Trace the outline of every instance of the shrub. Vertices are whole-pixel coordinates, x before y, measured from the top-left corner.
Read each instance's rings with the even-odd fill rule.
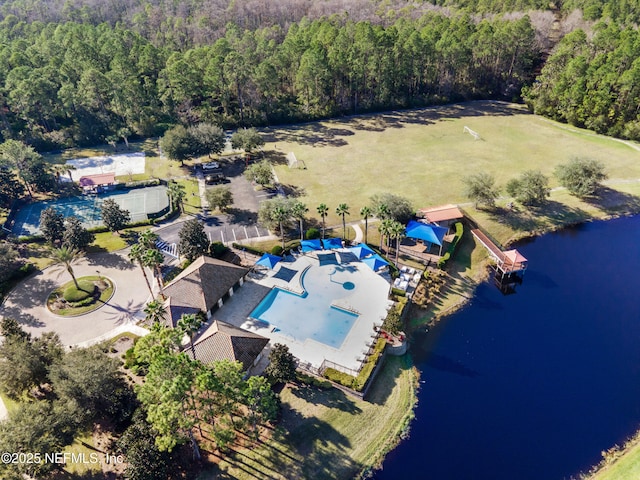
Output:
[[[439,259],[437,264],[438,268],[443,269],[454,253],[456,248],[464,233],[464,228],[462,222],[455,222],[455,228],[456,232],[454,238],[452,242],[449,246],[447,251],[443,257]],[[425,270],[425,279],[428,275]]]
[[[229,250],[229,248],[225,246],[222,242],[212,242],[209,248],[209,251],[212,257],[216,258],[220,258],[226,254]]]
[[[352,389],[356,380],[354,376],[347,374],[332,368],[328,368],[324,371],[323,376],[329,380]]]
[[[393,287],[392,286],[391,292],[393,295],[401,297],[405,297],[406,295],[406,291]]]
[[[251,246],[235,243],[232,244],[233,248],[243,251],[244,251],[257,255],[262,256],[265,252],[266,251]]]
[[[282,255],[283,251],[283,250],[282,246],[278,245],[275,245],[271,250],[271,254],[274,255],[278,256]]]
[[[82,301],[93,295],[96,287],[92,281],[80,280],[82,281],[78,282],[79,288],[77,288],[73,284],[66,288],[63,294],[64,299],[68,302],[73,302],[73,303]]]
[[[363,366],[353,384],[353,388],[358,391],[362,391],[368,383],[369,379],[375,368],[386,346],[386,340],[379,338],[372,353]]]
[[[318,239],[321,237],[321,232],[316,228],[312,228],[314,227],[308,229],[305,235],[305,236],[307,240]]]

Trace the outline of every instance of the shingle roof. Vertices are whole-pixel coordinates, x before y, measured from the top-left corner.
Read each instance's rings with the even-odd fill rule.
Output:
[[[174,325],[183,313],[191,313],[199,311],[207,312],[221,298],[243,277],[247,274],[248,269],[223,261],[204,256],[196,260],[170,283],[164,287],[164,293],[168,299],[168,309]]]
[[[254,361],[262,351],[269,341],[269,339],[218,320],[215,320],[209,328],[194,344],[195,358],[204,363],[211,363],[215,361],[227,359],[234,361],[239,361],[243,364],[244,370],[250,368]],[[184,350],[191,357],[193,357],[190,346]]]
[[[431,223],[435,223],[443,221],[452,220],[463,218],[463,215],[459,208],[451,204],[428,208],[418,210],[418,214]]]

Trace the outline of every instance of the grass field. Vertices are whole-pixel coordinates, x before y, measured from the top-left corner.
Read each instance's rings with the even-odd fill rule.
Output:
[[[640,152],[627,144],[583,130],[573,129],[528,113],[522,106],[496,102],[472,102],[466,104],[365,116],[273,129],[268,132],[270,141],[265,145],[265,155],[277,163],[276,172],[281,183],[300,194],[314,217],[317,205],[324,202],[331,208],[327,224],[340,224],[340,219],[334,212],[338,203],[346,202],[351,208],[347,221],[359,218],[359,211],[375,193],[390,192],[407,197],[418,208],[446,203],[464,203],[462,177],[479,172],[492,173],[500,186],[527,169],[538,169],[550,177],[556,165],[563,163],[574,157],[589,157],[604,162],[611,179],[640,179]],[[306,169],[290,169],[284,158],[288,152],[294,152],[298,160],[304,162]],[[481,140],[476,140],[462,129],[467,126],[480,134]],[[553,177],[550,186],[558,186]]]
[[[353,478],[360,470],[376,465],[393,445],[411,418],[411,409],[416,397],[415,387],[416,379],[415,372],[404,357],[387,357],[387,362],[377,379],[367,402],[356,400],[335,389],[323,390],[313,387],[295,386],[285,388],[282,393],[283,418],[269,440],[262,444],[249,449],[238,450],[220,463],[219,467],[222,472],[219,477],[204,475],[199,478],[227,478],[248,479],[261,478],[284,479],[338,479]]]

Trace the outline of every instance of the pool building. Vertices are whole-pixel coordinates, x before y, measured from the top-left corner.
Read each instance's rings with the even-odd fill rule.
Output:
[[[215,313],[215,318],[270,339],[271,344],[279,343],[287,345],[303,366],[313,372],[327,365],[352,374],[360,370],[366,353],[377,335],[375,327],[381,326],[391,305],[388,299],[390,284],[388,277],[375,272],[371,266],[357,258],[350,249],[342,248],[329,252],[312,252],[298,256],[292,260],[279,262],[271,268],[258,269],[238,292]]]

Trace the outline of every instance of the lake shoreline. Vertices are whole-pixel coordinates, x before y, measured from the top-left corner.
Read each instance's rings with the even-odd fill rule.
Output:
[[[409,340],[413,338],[415,333],[420,330],[427,331],[432,327],[469,304],[475,297],[477,289],[482,283],[488,280],[491,274],[489,267],[490,261],[488,254],[483,252],[482,258],[471,263],[469,270],[465,276],[472,283],[468,283],[455,294],[456,300],[451,302],[444,311],[425,315],[415,306],[410,314],[414,323],[409,330]],[[514,236],[504,243],[505,248],[515,247],[519,243],[534,239],[547,234],[577,227],[584,224],[599,221],[607,221],[634,216],[640,214],[640,209],[633,208],[632,204],[624,203],[617,206],[623,208],[624,212],[614,213],[608,213],[604,212],[600,215],[592,215],[580,220],[551,226],[547,228],[522,233]],[[636,455],[640,455],[640,430],[638,430],[624,441],[621,446],[617,444],[611,446],[602,452],[602,460],[585,471],[577,473],[578,478],[585,480],[596,480],[600,474],[635,450]],[[411,435],[411,426],[409,426],[406,439]],[[417,400],[411,410],[415,412]],[[403,439],[398,439],[396,447],[401,443]],[[414,360],[413,355],[409,349],[412,363]],[[482,246],[476,244],[474,250]],[[390,449],[383,458],[391,451]],[[446,293],[445,298],[450,295]],[[422,374],[418,370],[418,375]]]

